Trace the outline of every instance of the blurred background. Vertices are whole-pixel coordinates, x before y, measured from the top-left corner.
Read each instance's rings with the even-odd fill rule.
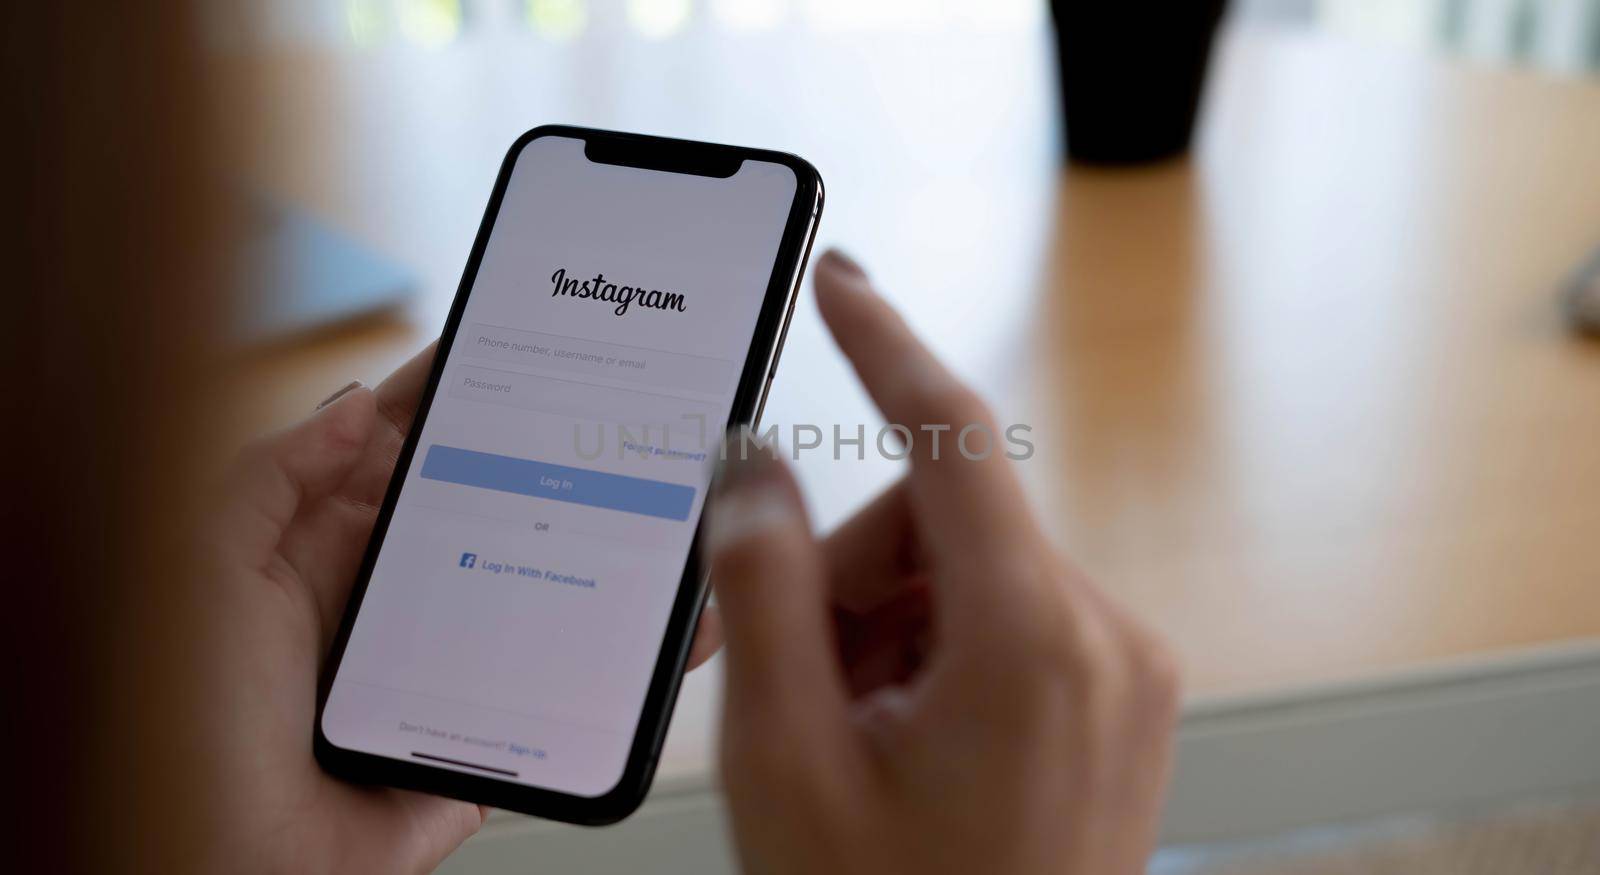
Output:
[[[785,149],[810,159],[828,186],[819,242],[853,252],[934,348],[994,401],[1003,420],[1032,425],[1038,453],[1018,466],[1053,535],[1090,573],[1176,644],[1198,712],[1388,690],[1403,709],[1432,700],[1431,677],[1462,684],[1532,666],[1508,696],[1544,683],[1549,665],[1580,679],[1590,698],[1551,732],[1600,732],[1594,684],[1600,617],[1600,346],[1584,335],[1582,289],[1600,290],[1600,0],[1233,0],[1216,35],[1181,3],[1112,5],[1022,0],[286,0],[213,10],[207,33],[213,61],[241,87],[226,102],[229,184],[249,207],[250,246],[236,288],[225,454],[248,436],[295,420],[352,377],[374,382],[438,333],[505,147],[524,129],[556,122]],[[1539,761],[1540,751],[1513,737],[1467,751],[1451,770],[1480,770],[1479,791],[1419,797],[1351,783],[1367,801],[1311,835],[1185,844],[1157,862],[1170,871],[1469,871],[1600,871],[1594,775]],[[807,297],[800,302],[765,421],[876,426],[881,421],[834,352]],[[837,522],[898,475],[892,461],[810,456],[798,468],[820,525]],[[1139,152],[1080,154],[1092,133],[1127,134],[1170,110],[1141,88],[1187,75],[1199,100],[1193,139]],[[716,671],[689,680],[662,766],[668,784],[707,773]],[[481,841],[464,851],[461,871],[492,870]],[[1321,762],[1302,782],[1331,781],[1347,763]],[[1524,758],[1540,780],[1510,777]],[[1174,45],[1198,60],[1175,66]]]

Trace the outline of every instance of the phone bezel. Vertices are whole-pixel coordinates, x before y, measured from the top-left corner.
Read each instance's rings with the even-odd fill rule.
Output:
[[[319,685],[313,743],[315,757],[328,772],[350,781],[407,788],[580,825],[604,825],[619,821],[639,807],[652,781],[696,627],[707,594],[706,577],[699,557],[699,520],[621,777],[613,789],[592,798],[336,746],[322,732],[323,710],[369,582],[464,313],[517,160],[526,146],[542,136],[581,139],[592,161],[598,148],[607,155],[603,162],[699,175],[726,176],[721,169],[748,159],[781,164],[796,174],[796,190],[730,412],[730,427],[757,421],[785,334],[824,204],[822,180],[812,165],[795,155],[774,151],[561,125],[544,125],[525,132],[512,144],[501,166],[441,336],[414,422],[406,437]]]

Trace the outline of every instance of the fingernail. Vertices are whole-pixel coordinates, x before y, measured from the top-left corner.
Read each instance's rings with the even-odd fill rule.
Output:
[[[775,475],[778,469],[775,443],[762,444],[754,433],[747,429],[730,429],[725,437],[721,458],[721,469],[718,476],[718,494],[736,490]]]
[[[782,493],[781,488],[772,484],[741,487],[734,491],[721,491],[709,505],[704,534],[704,551],[712,557],[731,546],[766,533],[785,530],[797,524],[798,515],[792,501]]]
[[[715,491],[708,506],[704,536],[706,553],[713,555],[731,545],[770,530],[787,528],[795,523],[796,511],[792,498],[786,494],[778,475],[782,468],[771,447],[761,445],[750,434],[740,435],[730,431],[724,446],[724,458]]]
[[[365,385],[359,380],[353,380],[329,396],[317,405],[315,409],[319,411],[337,401],[350,392]]]
[[[851,717],[854,723],[865,732],[874,744],[894,744],[911,721],[915,707],[910,691],[900,686],[886,686],[878,689],[854,703],[851,708]]]
[[[853,275],[860,280],[866,280],[866,273],[856,261],[838,249],[830,249],[823,253],[818,263],[819,268],[827,271]]]

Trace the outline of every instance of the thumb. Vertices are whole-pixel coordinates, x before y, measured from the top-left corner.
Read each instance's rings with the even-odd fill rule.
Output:
[[[706,546],[726,639],[726,684],[724,714],[724,755],[730,745],[743,750],[743,738],[760,748],[784,749],[789,757],[806,747],[821,755],[837,755],[847,727],[847,696],[837,661],[822,553],[811,532],[796,483],[783,463],[748,439],[728,442],[727,460],[708,512]]]
[[[230,541],[246,552],[246,558],[265,558],[276,548],[285,531],[303,507],[330,494],[344,482],[364,454],[375,421],[376,405],[372,390],[359,386],[348,390],[306,420],[282,432],[256,442],[243,451],[229,479],[224,516]]]
[[[480,830],[489,813],[487,807],[412,791],[391,789],[384,796],[386,821],[375,826],[367,835],[391,837],[369,857],[373,871],[398,872],[432,872],[464,842]]]

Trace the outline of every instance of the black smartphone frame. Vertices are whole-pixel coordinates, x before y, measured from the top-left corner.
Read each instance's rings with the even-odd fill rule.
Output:
[[[616,786],[600,796],[586,797],[335,746],[322,730],[323,711],[415,453],[517,160],[527,145],[543,136],[582,139],[590,161],[724,178],[736,172],[746,159],[781,164],[795,173],[797,186],[730,412],[729,427],[756,423],[771,383],[821,215],[824,191],[817,169],[800,157],[783,152],[560,125],[545,125],[527,131],[512,144],[500,168],[445,325],[416,414],[401,451],[319,685],[313,741],[314,755],[327,772],[354,782],[402,787],[580,825],[604,825],[620,821],[639,807],[653,779],[699,616],[707,595],[706,576],[699,554],[700,534],[698,521],[622,775]]]

